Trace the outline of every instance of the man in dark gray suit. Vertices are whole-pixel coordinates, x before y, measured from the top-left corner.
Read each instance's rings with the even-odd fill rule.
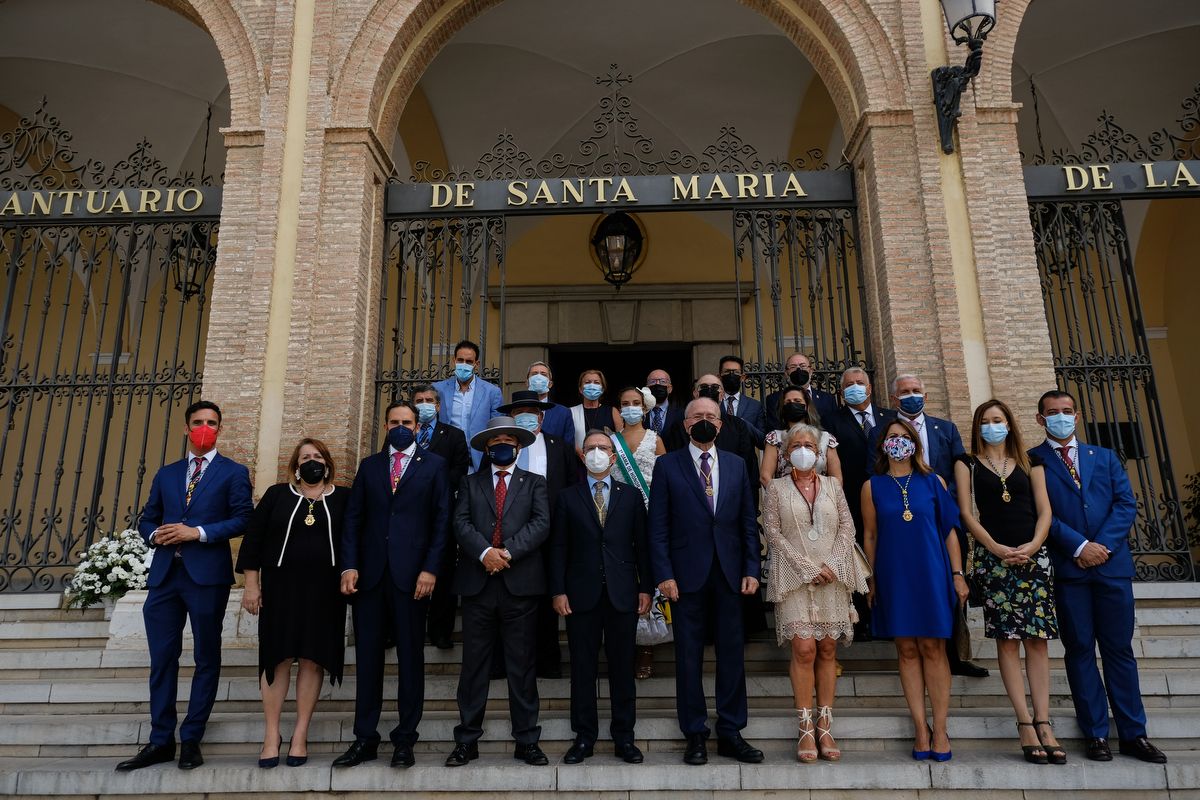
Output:
[[[460,485],[453,525],[462,556],[454,577],[454,592],[462,597],[463,659],[457,694],[461,723],[453,730],[456,744],[445,765],[459,767],[478,757],[478,746],[488,695],[490,666],[497,628],[505,656],[512,730],[517,744],[513,757],[531,765],[546,765],[549,761],[539,746],[540,728],[538,724],[539,699],[536,682],[535,645],[538,600],[546,593],[546,574],[540,550],[549,533],[549,512],[545,478],[516,467],[518,452],[535,441],[532,433],[516,425],[510,416],[491,417],[485,429],[472,436],[471,446],[487,455],[491,465],[465,478]]]
[[[743,393],[744,361],[741,357],[734,355],[726,355],[719,361],[719,375],[724,391],[723,410],[728,414],[743,420],[750,429],[754,437],[755,446],[760,450],[764,447],[767,424],[767,419],[763,405],[758,400]]]

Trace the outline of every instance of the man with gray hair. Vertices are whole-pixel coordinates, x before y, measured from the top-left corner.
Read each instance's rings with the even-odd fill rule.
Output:
[[[570,412],[567,407],[549,400],[549,392],[554,384],[551,367],[545,361],[533,361],[527,371],[527,390],[537,392],[539,402],[550,403],[550,407],[545,408],[540,428],[541,432],[566,443],[571,449],[575,449],[575,426]]]
[[[783,388],[767,396],[763,403],[766,416],[768,430],[781,430],[787,427],[780,419],[780,402],[784,394],[789,388],[797,387],[803,390],[807,398],[807,405],[816,408],[821,419],[834,416],[837,410],[836,397],[810,384],[814,371],[812,359],[804,353],[794,352],[787,357],[784,366],[784,372],[788,382]]]

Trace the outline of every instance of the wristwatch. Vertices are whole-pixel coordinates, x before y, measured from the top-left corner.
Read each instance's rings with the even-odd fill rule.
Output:
[[[954,570],[953,572],[952,570],[952,575],[965,577],[965,573],[961,570]]]

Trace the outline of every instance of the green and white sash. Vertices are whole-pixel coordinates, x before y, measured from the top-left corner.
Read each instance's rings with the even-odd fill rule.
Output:
[[[611,438],[617,458],[616,464],[625,478],[625,482],[638,489],[642,496],[644,504],[648,507],[649,499],[649,487],[636,462],[623,436],[619,433],[613,432]]]

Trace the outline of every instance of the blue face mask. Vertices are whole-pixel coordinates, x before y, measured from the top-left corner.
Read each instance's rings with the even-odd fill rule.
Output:
[[[535,413],[526,412],[517,414],[513,417],[515,424],[519,427],[531,432],[535,432],[540,424],[539,415]]]
[[[858,384],[852,384],[843,390],[844,397],[847,403],[851,405],[858,405],[866,401],[868,396],[865,386]]]
[[[638,406],[625,406],[620,409],[620,415],[624,422],[629,425],[637,424],[641,422],[644,416],[644,412],[642,408]]]
[[[387,432],[387,443],[397,451],[403,451],[413,444],[414,438],[413,432],[400,424]]]
[[[1076,429],[1076,419],[1074,415],[1060,414],[1045,416],[1045,426],[1050,435],[1058,439],[1069,439],[1074,433]]]
[[[435,403],[418,403],[416,405],[418,412],[418,419],[420,423],[425,424],[434,420],[438,414]]]
[[[923,394],[912,394],[899,399],[899,405],[901,410],[908,415],[913,416],[920,414],[923,410],[925,402]]]
[[[517,449],[514,445],[505,443],[490,445],[487,451],[491,462],[500,467],[506,467],[512,464],[516,460],[517,454]]]
[[[461,363],[455,364],[455,376],[459,382],[464,383],[470,381],[474,374],[474,366],[469,364]]]
[[[540,374],[534,374],[528,377],[527,385],[528,389],[541,395],[546,394],[548,391],[550,381],[547,376]]]
[[[587,383],[583,385],[582,393],[583,397],[591,402],[597,400],[603,395],[603,389],[601,385],[597,383]]]
[[[1007,423],[985,423],[981,425],[981,436],[986,443],[991,444],[998,444],[1004,442],[1008,435],[1009,429]]]

